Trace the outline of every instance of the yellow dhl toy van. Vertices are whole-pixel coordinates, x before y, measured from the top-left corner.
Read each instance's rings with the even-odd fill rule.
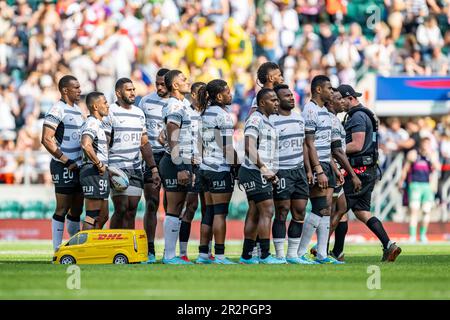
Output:
[[[88,230],[79,232],[60,246],[53,256],[53,264],[118,264],[139,263],[147,260],[148,250],[148,246],[146,234],[144,230],[136,230],[115,229],[111,230]]]

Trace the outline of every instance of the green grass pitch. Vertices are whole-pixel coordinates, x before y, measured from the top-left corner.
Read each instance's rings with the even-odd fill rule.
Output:
[[[213,265],[169,266],[160,264],[152,265],[81,265],[81,288],[77,290],[67,289],[67,266],[50,264],[52,254],[50,242],[22,242],[0,242],[0,299],[187,299],[450,299],[450,244],[416,245],[402,245],[403,252],[395,263],[380,263],[381,249],[379,245],[346,245],[346,265],[313,265],[309,266],[295,265],[237,265],[225,266]],[[368,273],[368,266],[380,266],[381,289],[368,289],[367,282],[372,273]],[[227,245],[227,254],[237,262],[241,248],[241,243]],[[192,259],[197,257],[197,248],[195,244],[189,246]],[[156,252],[162,253],[162,245],[158,244]]]

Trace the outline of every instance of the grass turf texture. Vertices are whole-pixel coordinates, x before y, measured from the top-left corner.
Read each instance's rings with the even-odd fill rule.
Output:
[[[395,263],[380,263],[381,249],[379,245],[346,245],[346,265],[232,265],[228,266],[214,265],[177,266],[160,264],[152,265],[81,265],[81,290],[68,290],[65,283],[70,275],[66,273],[67,266],[50,264],[52,254],[50,242],[0,242],[0,299],[195,299],[450,299],[450,245],[402,245],[403,252]],[[370,275],[366,269],[371,265],[381,266],[381,290],[371,290],[367,289],[367,280]],[[227,246],[227,255],[237,262],[241,249],[241,244],[232,244]],[[192,259],[197,257],[197,246],[190,245],[189,250]],[[157,245],[157,252],[162,253],[162,245]]]

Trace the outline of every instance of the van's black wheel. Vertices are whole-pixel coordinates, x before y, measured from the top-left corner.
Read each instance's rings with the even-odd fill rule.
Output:
[[[76,261],[74,257],[69,255],[65,255],[61,257],[60,262],[62,264],[76,264]]]
[[[115,264],[128,264],[128,259],[125,255],[121,254],[118,254],[114,257],[113,262]]]

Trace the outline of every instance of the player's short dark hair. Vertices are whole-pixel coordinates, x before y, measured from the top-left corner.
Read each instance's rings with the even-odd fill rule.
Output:
[[[268,75],[269,71],[279,69],[281,68],[274,62],[268,61],[270,62],[266,62],[259,66],[258,70],[257,71],[257,78],[258,80],[261,84],[265,84],[268,80]]]
[[[259,106],[262,99],[269,93],[275,91],[272,89],[266,88],[262,88],[258,93],[256,97],[257,105]]]
[[[89,109],[96,101],[100,97],[105,95],[101,92],[93,91],[95,92],[90,92],[86,97],[86,104]]]
[[[219,94],[228,86],[227,82],[221,79],[215,79],[211,81],[205,86],[200,87],[199,92],[199,103],[201,107],[202,111],[206,109],[209,103],[214,104],[216,100],[218,94]]]
[[[194,82],[191,86],[191,93],[198,89],[199,88],[203,86],[206,86],[206,83],[202,82]]]
[[[284,84],[279,84],[273,87],[275,88],[273,89],[278,95],[278,91],[286,89],[290,90],[288,89],[290,89],[288,85]]]
[[[179,75],[183,73],[179,70],[170,70],[165,74],[164,79],[165,85],[168,91],[172,91],[173,87],[172,87],[174,79]]]
[[[78,81],[77,78],[71,75],[65,75],[59,80],[58,84],[58,88],[60,92],[61,92],[63,88],[67,88],[69,85],[70,81]]]
[[[124,84],[128,83],[132,83],[132,80],[128,78],[122,78],[118,79],[115,85],[115,91],[118,91],[122,89],[124,85]]]
[[[156,76],[160,77],[164,77],[170,70],[166,68],[163,68],[159,69],[156,75]]]
[[[327,76],[323,75],[317,75],[312,79],[311,86],[311,93],[315,93],[315,91],[318,87],[322,87],[323,86],[325,82],[330,82],[330,80]]]

